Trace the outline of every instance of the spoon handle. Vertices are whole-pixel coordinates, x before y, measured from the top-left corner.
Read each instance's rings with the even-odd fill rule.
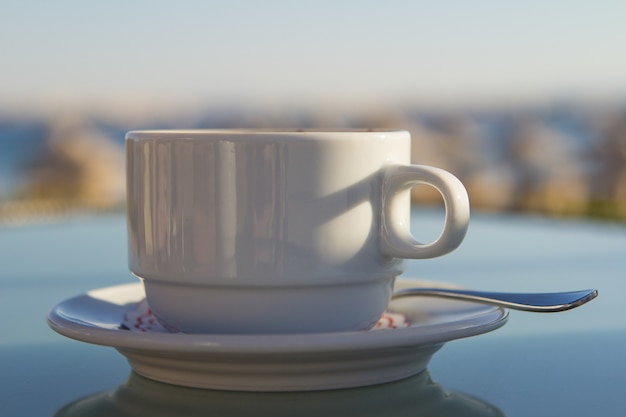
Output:
[[[557,312],[569,310],[580,306],[596,298],[598,294],[597,290],[593,289],[566,292],[548,293],[506,293],[444,288],[412,288],[395,291],[392,297],[394,299],[412,296],[430,296],[456,299],[500,306],[512,309],[534,312]]]

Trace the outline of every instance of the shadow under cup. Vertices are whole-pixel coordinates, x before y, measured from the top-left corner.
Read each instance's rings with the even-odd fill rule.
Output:
[[[466,190],[454,176],[440,169],[410,164],[410,133],[402,131],[287,132],[198,130],[194,131],[130,131],[126,137],[127,163],[127,207],[129,242],[129,265],[132,272],[143,280],[148,301],[158,319],[171,330],[193,333],[274,333],[319,332],[368,329],[375,324],[390,302],[394,278],[402,272],[404,258],[428,258],[442,255],[458,247],[465,234],[470,215]],[[439,190],[446,206],[446,218],[441,236],[432,243],[421,244],[410,235],[410,187],[425,183]]]

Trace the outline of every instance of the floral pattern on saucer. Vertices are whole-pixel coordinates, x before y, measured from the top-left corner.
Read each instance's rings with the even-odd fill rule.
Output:
[[[152,311],[145,298],[135,305],[134,309],[127,311],[124,315],[124,319],[120,326],[121,329],[137,332],[149,332],[170,333],[167,329],[159,323]],[[385,312],[383,315],[372,329],[375,330],[405,328],[409,327],[410,323],[406,317],[402,314],[389,312]]]

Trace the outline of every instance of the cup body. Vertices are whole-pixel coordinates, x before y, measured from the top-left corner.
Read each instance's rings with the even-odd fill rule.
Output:
[[[377,321],[389,302],[395,277],[403,271],[403,259],[381,249],[386,217],[408,224],[410,217],[409,185],[391,191],[394,203],[384,205],[385,168],[410,166],[410,134],[404,131],[342,131],[338,132],[191,130],[187,131],[130,131],[126,137],[127,163],[127,207],[130,271],[143,280],[148,301],[160,321],[173,330],[195,333],[271,333],[316,332],[367,329]]]

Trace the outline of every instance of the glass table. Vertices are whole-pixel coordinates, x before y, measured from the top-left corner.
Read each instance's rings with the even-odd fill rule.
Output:
[[[559,220],[522,216],[474,214],[465,242],[452,254],[432,260],[408,261],[405,276],[445,282],[480,289],[528,292],[561,291],[596,287],[600,294],[596,300],[576,310],[555,314],[542,314],[511,311],[508,323],[495,332],[449,342],[434,355],[426,371],[412,377],[374,386],[329,391],[266,393],[192,389],[156,382],[133,373],[126,359],[112,348],[82,343],[56,334],[46,325],[46,311],[62,300],[101,287],[136,282],[127,270],[125,218],[122,214],[77,217],[53,223],[0,228],[0,330],[0,411],[5,416],[92,416],[291,415],[392,416],[396,415],[479,416],[531,416],[552,415],[585,416],[626,416],[626,324],[621,297],[626,296],[626,281],[622,278],[626,267],[626,226],[579,220]],[[437,210],[413,210],[413,234],[426,240],[436,234],[443,216]]]

